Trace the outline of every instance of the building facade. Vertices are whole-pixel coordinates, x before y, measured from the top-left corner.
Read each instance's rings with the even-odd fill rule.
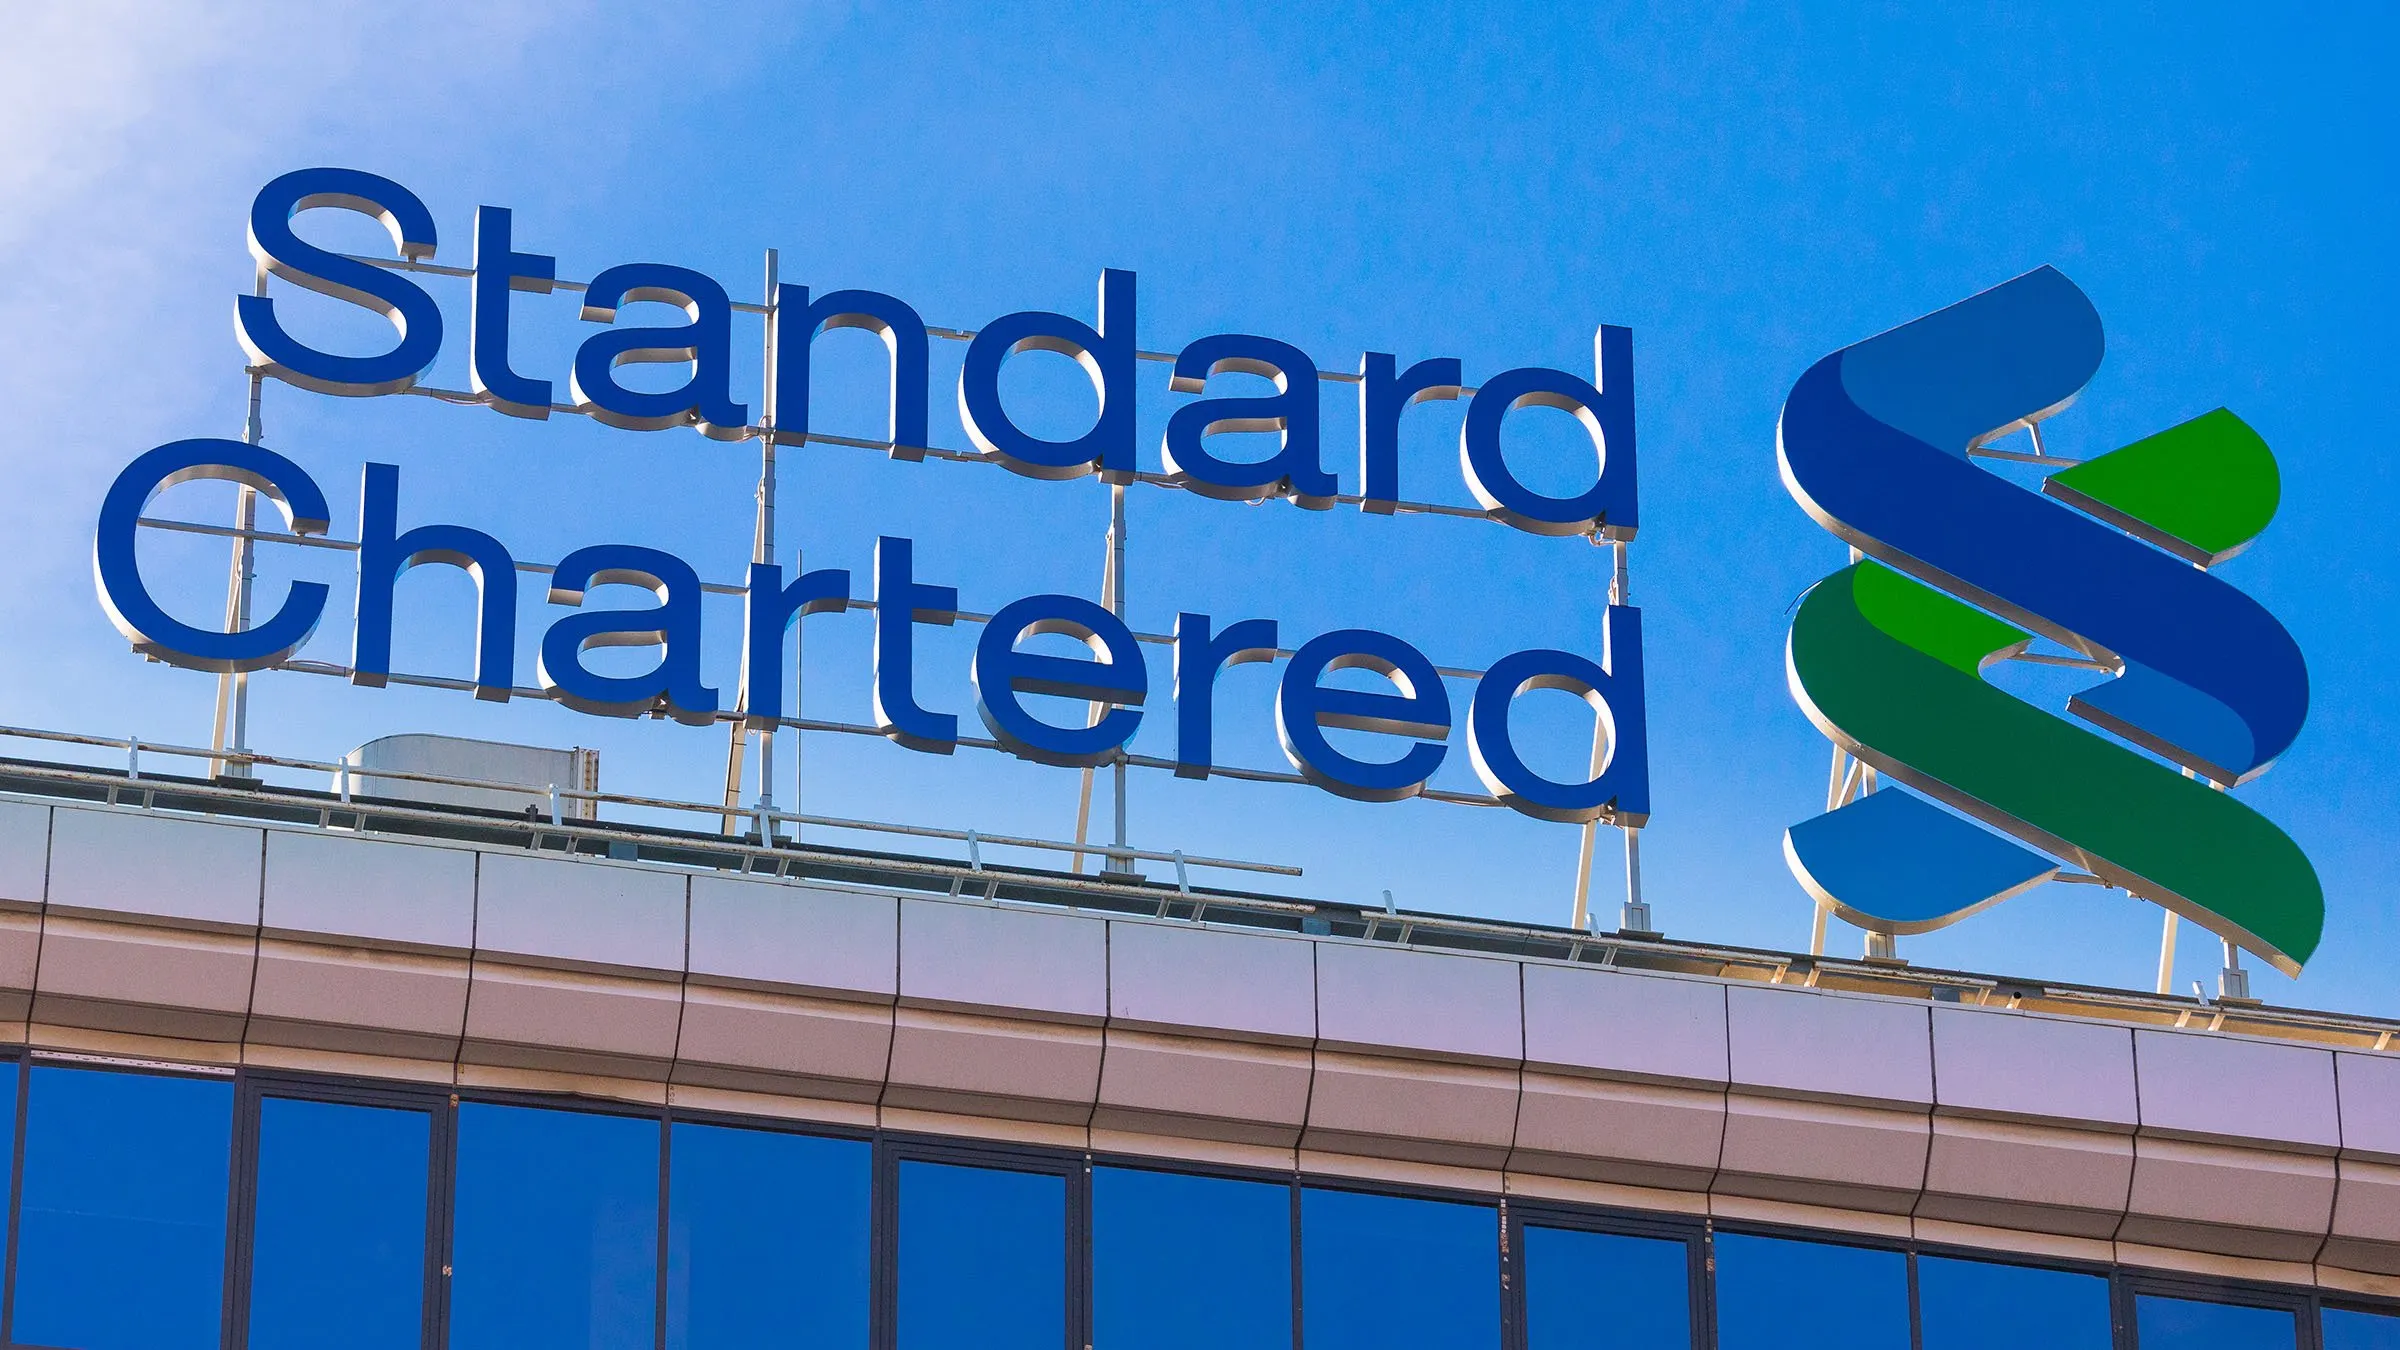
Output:
[[[2400,1024],[1249,896],[982,866],[18,763],[0,774],[0,1010],[11,1026],[0,1094],[13,1126],[0,1343],[78,1349],[729,1350],[733,1347],[1412,1350],[1761,1347],[2380,1350],[2400,1342]]]

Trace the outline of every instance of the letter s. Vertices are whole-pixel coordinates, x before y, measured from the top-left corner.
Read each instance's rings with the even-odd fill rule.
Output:
[[[254,201],[249,224],[249,249],[262,269],[300,286],[367,308],[389,319],[401,337],[393,349],[375,356],[351,357],[321,352],[291,337],[276,318],[273,301],[260,294],[237,297],[236,334],[255,365],[279,379],[318,393],[364,397],[398,392],[411,386],[436,358],[442,341],[442,314],[433,299],[404,276],[303,242],[291,222],[302,211],[323,206],[355,211],[378,220],[390,234],[401,257],[418,261],[434,256],[437,231],[429,211],[415,195],[391,180],[358,170],[313,167],[288,173],[267,184]]]

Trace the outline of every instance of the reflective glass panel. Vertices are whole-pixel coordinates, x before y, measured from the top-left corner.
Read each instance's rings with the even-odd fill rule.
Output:
[[[233,1107],[231,1082],[42,1066],[30,1072],[13,1334],[17,1343],[94,1350],[211,1350],[219,1344]]]
[[[1529,1350],[1688,1350],[1691,1345],[1690,1248],[1682,1241],[1530,1226],[1524,1230],[1527,1327]]]
[[[1302,1341],[1311,1350],[1466,1350],[1498,1346],[1500,1339],[1499,1231],[1496,1209],[1480,1205],[1313,1189],[1302,1193]]]
[[[1720,1350],[1908,1350],[1911,1342],[1906,1258],[1901,1252],[1722,1232],[1714,1238],[1716,1269],[1716,1314]]]
[[[316,1350],[338,1344],[349,1350],[407,1350],[422,1343],[430,1116],[424,1111],[270,1098],[262,1101],[249,1317],[249,1350]]]
[[[2019,1350],[2030,1345],[2047,1350],[2111,1350],[2113,1335],[2108,1281],[2099,1275],[1969,1260],[1920,1256],[1918,1263],[1918,1290],[1923,1350]]]
[[[2297,1317],[2289,1310],[2182,1299],[2143,1294],[2136,1299],[2137,1333],[2141,1350],[2294,1350],[2297,1338]]]
[[[1092,1183],[1095,1350],[1287,1350],[1292,1340],[1291,1267],[1291,1187],[1279,1184],[1130,1169],[1097,1168]]]
[[[1058,1350],[1066,1342],[1066,1182],[1062,1176],[913,1161],[899,1165],[897,1342],[901,1350]]]
[[[2382,1315],[2328,1307],[2323,1313],[2323,1350],[2400,1350],[2400,1316]]]
[[[865,1350],[870,1296],[871,1147],[864,1142],[679,1122],[672,1129],[669,1175],[668,1350],[798,1350]]]
[[[657,1120],[511,1106],[467,1103],[458,1112],[450,1339],[451,1350],[649,1350],[655,1339],[661,1123]]]

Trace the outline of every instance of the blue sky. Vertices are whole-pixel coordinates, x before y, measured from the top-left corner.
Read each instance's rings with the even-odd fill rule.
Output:
[[[436,213],[444,262],[467,263],[476,204],[513,207],[520,247],[555,254],[566,277],[633,260],[697,266],[749,298],[772,246],[789,282],[892,291],[936,323],[970,327],[1017,308],[1087,314],[1101,266],[1138,272],[1144,347],[1237,330],[1293,341],[1329,370],[1353,368],[1362,350],[1462,358],[1470,381],[1514,365],[1586,366],[1596,323],[1635,330],[1643,524],[1631,560],[1646,631],[1655,816],[1643,852],[1657,922],[1679,937],[1790,948],[1806,942],[1810,908],[1781,862],[1781,829],[1821,809],[1827,750],[1785,692],[1781,643],[1793,599],[1845,557],[1776,482],[1774,417],[1793,380],[1816,356],[2046,262],[2089,292],[2108,326],[2109,360],[2078,406],[2049,425],[2053,450],[2089,455],[2225,404],[2276,447],[2286,478],[2278,522],[2223,573],[2285,620],[2310,660],[2315,705],[2300,743],[2245,796],[2301,841],[2327,883],[2328,940],[2301,983],[2254,975],[2274,1001],[2396,1013],[2394,714],[2385,691],[2400,639],[2392,561],[2396,141],[2381,58],[2395,35],[2385,13],[2324,6],[2300,22],[2233,7],[1651,8],[1314,6],[718,7],[699,19],[642,5],[498,3],[383,18],[300,4],[163,16],[142,4],[36,5],[0,67],[0,317],[20,339],[0,378],[14,415],[1,517],[16,561],[0,668],[0,721],[194,743],[206,739],[213,681],[131,657],[93,598],[89,528],[108,480],[139,451],[181,436],[239,434],[244,386],[229,312],[248,279],[243,216],[261,183],[313,163],[361,167],[407,183]],[[1178,609],[1280,619],[1287,639],[1338,627],[1383,627],[1460,666],[1536,644],[1597,651],[1605,554],[1484,524],[1240,506],[1137,488],[1128,587],[1136,626],[1164,631]],[[350,536],[361,461],[402,466],[402,521],[474,524],[536,560],[600,541],[664,546],[727,581],[748,557],[753,448],[560,420],[540,426],[420,399],[336,400],[270,385],[266,441],[316,474]],[[1304,865],[1308,894],[1558,922],[1569,906],[1576,832],[1472,807],[1346,804],[1311,790],[1134,777],[1134,842]],[[863,573],[878,533],[914,537],[921,571],[981,610],[1033,591],[1096,592],[1107,497],[1095,482],[1036,484],[983,466],[888,464],[863,451],[816,446],[785,458],[784,545]],[[607,787],[696,799],[721,781],[721,733],[265,674],[252,705],[259,748],[327,759],[376,734],[423,729],[601,749]],[[809,810],[1061,837],[1072,830],[1077,775],[971,751],[939,759],[856,738],[811,737],[804,763]],[[1916,961],[2041,978],[2146,986],[2159,912],[2085,887],[2053,887],[1901,949]],[[403,593],[402,668],[466,674],[466,583],[430,573]],[[867,620],[811,627],[809,712],[863,720]],[[824,345],[819,426],[876,435],[880,392],[864,338]],[[1245,667],[1222,686],[1225,758],[1275,767],[1269,673]],[[1412,412],[1403,446],[1411,494],[1459,501],[1453,405]],[[518,369],[561,381],[581,325],[565,300],[521,299]],[[201,616],[222,596],[221,548],[152,541],[159,589]],[[1072,431],[1080,378],[1063,361],[1012,368],[1008,387],[1035,426]],[[966,629],[928,637],[924,701],[972,717]],[[1533,421],[1512,443],[1534,481],[1574,487],[1573,443]],[[1528,701],[1537,765],[1574,761],[1572,716]],[[962,446],[949,396],[957,349],[935,351],[935,441]],[[1352,475],[1347,389],[1327,396],[1328,465]],[[452,334],[433,379],[463,386],[464,292],[448,288]],[[737,612],[711,608],[711,676],[730,685]],[[266,561],[268,578],[342,579],[315,555]],[[1146,366],[1144,453],[1175,400]],[[307,654],[347,657],[346,595]],[[2186,929],[2182,979],[2213,977],[2215,949]],[[739,395],[755,397],[755,329],[737,328]],[[191,488],[174,510],[221,514],[224,500]],[[1163,700],[1138,745],[1167,749]],[[1612,839],[1596,897],[1617,899]]]

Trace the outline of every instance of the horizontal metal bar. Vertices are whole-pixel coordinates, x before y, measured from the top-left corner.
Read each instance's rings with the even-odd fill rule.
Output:
[[[471,280],[475,269],[412,260],[366,255],[344,254],[347,259],[387,270],[411,272]],[[946,340],[972,342],[979,330],[954,328],[927,324],[926,331],[929,336]],[[1321,382],[1356,384],[1363,378],[1358,373],[1320,370],[1315,373]],[[764,316],[769,312],[765,304],[729,299],[728,304],[733,311]],[[1137,349],[1136,358],[1148,362],[1172,364],[1177,358],[1175,353]],[[550,284],[556,289],[583,293],[589,288],[585,282],[557,279]],[[1464,387],[1461,395],[1471,397],[1478,391],[1475,387]]]
[[[963,463],[998,464],[996,457],[980,452],[933,446],[908,446],[893,442],[814,431],[801,432],[750,424],[742,429],[744,440],[771,434],[778,445],[830,444],[908,458]],[[1429,515],[1474,520],[1497,520],[1487,509],[1396,498],[1391,504],[1393,514]],[[417,383],[399,392],[461,406],[487,406],[492,400],[486,395]],[[1130,481],[1173,490],[1189,490],[1189,485],[1178,476],[1151,471],[1136,471],[1128,476]],[[552,403],[549,410],[560,415],[585,416],[585,410],[576,404]],[[1366,499],[1356,494],[1337,494],[1327,499],[1335,505],[1360,505]],[[262,373],[264,368],[251,368],[252,375]]]
[[[2078,459],[2034,453],[2000,450],[1984,446],[1969,448],[1968,454],[1972,457],[1986,458],[2034,464],[2056,468],[2074,467],[2084,462]]]
[[[356,553],[360,543],[323,536],[303,536],[281,531],[252,530],[165,518],[143,517],[136,522],[139,526],[175,532]],[[1436,665],[1433,669],[1444,678],[1472,681],[1482,679],[1482,670]],[[747,597],[747,587],[704,581],[700,584],[705,593],[734,597]],[[1173,635],[1136,631],[1133,636],[1142,644],[1171,647],[1176,643]],[[555,571],[554,565],[516,560],[515,570],[532,575],[552,575]],[[974,624],[989,623],[991,614],[961,609],[953,612],[957,621]],[[875,601],[855,598],[847,602],[850,609],[872,612],[877,608]],[[1297,652],[1278,648],[1274,654],[1275,659],[1291,659]]]
[[[2027,663],[2092,670],[2097,672],[2114,673],[2117,667],[2112,664],[2081,657],[2023,651],[2010,656],[2010,660]]]

